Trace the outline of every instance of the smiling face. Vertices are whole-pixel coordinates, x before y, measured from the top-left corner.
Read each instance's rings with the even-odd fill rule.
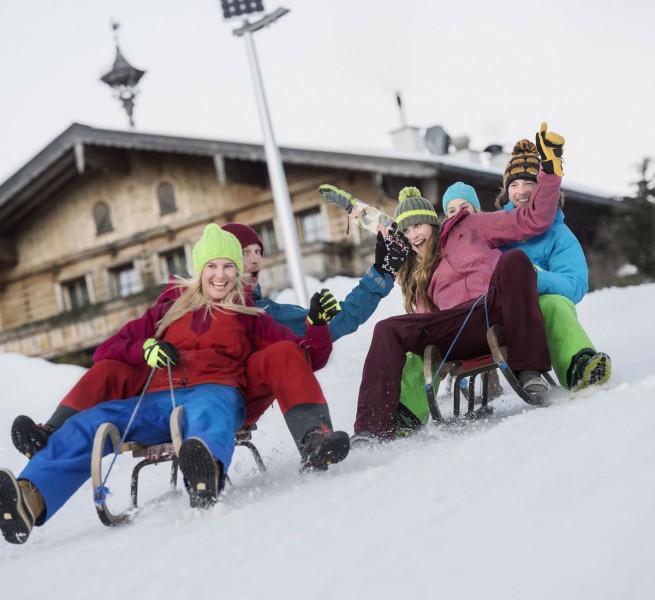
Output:
[[[263,258],[260,246],[256,243],[253,243],[243,248],[243,279],[246,284],[251,285],[256,285],[258,282],[259,274],[262,267]]]
[[[533,191],[537,187],[537,183],[531,180],[521,179],[516,179],[509,184],[507,191],[510,202],[516,207],[523,206],[527,204]]]
[[[455,198],[448,203],[446,210],[446,217],[449,218],[457,214],[464,205],[468,212],[472,214],[476,211],[475,207],[468,201],[462,198]]]
[[[238,275],[237,267],[232,260],[223,258],[216,258],[206,263],[203,268],[201,275],[201,287],[203,295],[214,301],[220,301],[224,300],[228,293],[234,289]]]
[[[434,232],[433,226],[429,224],[418,224],[409,226],[404,232],[404,233],[410,242],[414,251],[421,256],[425,250],[426,243],[432,236]]]

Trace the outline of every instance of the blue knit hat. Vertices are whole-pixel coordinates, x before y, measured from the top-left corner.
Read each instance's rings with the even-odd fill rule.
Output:
[[[228,259],[234,262],[240,276],[243,272],[243,253],[242,248],[237,238],[231,233],[222,229],[217,225],[212,223],[205,227],[202,238],[196,243],[192,251],[192,257],[194,273],[199,274],[201,273],[206,263],[217,258],[223,258]]]
[[[456,182],[449,187],[444,194],[442,204],[444,213],[446,213],[447,207],[450,201],[460,198],[467,201],[476,208],[479,212],[481,209],[480,203],[474,188],[471,186],[462,182]]]

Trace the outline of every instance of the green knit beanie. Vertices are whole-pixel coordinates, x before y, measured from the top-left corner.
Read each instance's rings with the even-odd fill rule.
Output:
[[[223,258],[228,259],[234,262],[240,276],[243,271],[243,253],[242,248],[237,238],[231,233],[225,231],[215,224],[210,224],[205,227],[202,237],[195,245],[192,252],[192,256],[194,273],[199,274],[201,273],[206,263],[217,258]]]
[[[398,224],[399,229],[403,231],[412,225],[425,224],[439,225],[438,216],[432,204],[427,200],[421,197],[420,189],[414,187],[404,187],[399,194],[399,204],[394,213],[394,219]]]

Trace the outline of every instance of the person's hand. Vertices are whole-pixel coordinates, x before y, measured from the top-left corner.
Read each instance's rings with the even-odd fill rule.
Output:
[[[565,141],[564,137],[554,132],[547,130],[547,123],[543,122],[539,131],[536,135],[536,144],[541,160],[541,164],[544,172],[551,174],[555,174],[561,177],[564,175],[562,164],[563,149]]]
[[[179,359],[179,353],[176,347],[172,344],[168,342],[158,340],[153,338],[148,338],[143,345],[143,356],[146,363],[153,368],[165,367],[169,361],[172,364],[176,364]]]
[[[316,292],[312,297],[310,301],[310,307],[307,319],[310,324],[319,326],[327,324],[330,321],[341,311],[340,303],[328,289],[322,289],[321,292]]]
[[[375,254],[375,262],[374,266],[379,273],[383,275],[385,272],[395,277],[398,270],[402,265],[409,253],[411,244],[402,231],[398,231],[397,223],[393,222],[384,238],[379,231],[377,235]]]

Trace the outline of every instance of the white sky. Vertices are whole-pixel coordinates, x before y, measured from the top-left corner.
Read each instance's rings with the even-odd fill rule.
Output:
[[[401,89],[408,122],[422,128],[440,123],[452,136],[468,135],[475,150],[493,142],[510,146],[521,137],[532,138],[542,119],[567,138],[566,169],[569,181],[617,194],[631,194],[637,166],[645,156],[654,156],[655,122],[653,116],[654,60],[652,27],[655,22],[655,3],[649,0],[558,0],[539,2],[471,0],[458,2],[343,0],[266,0],[269,12],[282,5],[292,11],[274,25],[254,35],[277,142],[281,145],[341,149],[390,149],[390,132],[401,124],[394,93]],[[121,22],[120,43],[127,60],[146,71],[135,113],[137,128],[146,132],[184,135],[260,143],[262,139],[244,43],[230,33],[241,21],[224,22],[218,0],[20,0],[5,0],[0,6],[0,99],[0,182],[8,177],[73,122],[118,129],[126,129],[126,116],[108,88],[97,79],[111,67],[114,56],[110,19]]]
[[[3,600],[63,599],[86,600],[206,598],[256,600],[444,599],[451,600],[652,600],[655,596],[655,521],[653,514],[655,455],[652,342],[655,332],[655,314],[642,308],[654,304],[655,284],[593,291],[578,306],[578,313],[594,343],[613,358],[612,379],[591,396],[587,390],[543,410],[526,406],[505,384],[506,395],[495,401],[494,418],[457,431],[428,427],[416,437],[404,439],[377,450],[356,450],[324,474],[300,475],[298,455],[277,406],[266,412],[253,436],[268,467],[268,476],[260,475],[244,449],[237,449],[230,471],[232,483],[216,507],[204,515],[189,508],[185,492],[161,502],[152,501],[167,489],[168,466],[143,469],[138,497],[144,509],[133,525],[109,530],[100,523],[93,508],[91,482],[86,482],[62,509],[21,547],[0,540],[0,578]],[[81,376],[83,369],[5,353],[0,355],[0,465],[18,474],[27,462],[13,447],[8,432],[17,413],[45,420],[70,386]],[[336,342],[328,365],[317,374],[330,405],[334,426],[352,432],[362,367],[376,320],[402,312],[401,295],[396,287],[370,320],[355,333]],[[119,457],[108,480],[110,506],[116,513],[128,505],[130,471],[137,461],[126,454]],[[342,277],[311,284],[312,291],[326,285],[342,298],[357,281]],[[441,398],[444,415],[451,414],[451,401]],[[294,300],[289,290],[282,302]]]

